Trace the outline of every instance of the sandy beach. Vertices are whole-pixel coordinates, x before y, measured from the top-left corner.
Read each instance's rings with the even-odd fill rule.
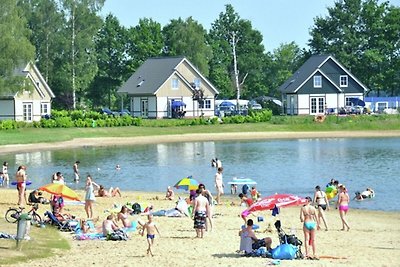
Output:
[[[240,239],[238,233],[244,221],[238,216],[244,208],[239,206],[239,197],[226,195],[222,199],[222,204],[214,207],[214,226],[211,232],[207,232],[203,239],[196,239],[192,220],[187,217],[176,218],[162,217],[154,217],[162,235],[156,237],[155,257],[146,256],[147,240],[136,232],[132,232],[128,241],[73,240],[71,233],[62,233],[63,237],[71,243],[71,251],[56,251],[57,255],[49,258],[25,262],[12,266],[87,266],[91,265],[104,266],[266,266],[272,263],[270,259],[254,257],[248,258],[237,254]],[[316,239],[319,261],[303,260],[281,261],[281,266],[399,266],[400,252],[400,212],[385,212],[350,209],[348,220],[351,228],[349,232],[340,231],[341,223],[338,212],[334,208],[327,212],[329,231],[318,231]],[[377,132],[373,131],[363,132],[287,132],[249,133],[205,134],[124,138],[75,139],[71,141],[56,143],[0,146],[1,153],[55,149],[70,147],[97,146],[191,141],[224,140],[303,138],[379,137],[389,137],[400,136],[400,131]],[[105,198],[97,198],[94,208],[94,216],[104,220],[112,206],[133,202],[137,202],[144,206],[152,204],[155,210],[174,208],[174,201],[164,200],[164,192],[126,192],[122,189],[123,197]],[[302,224],[299,219],[300,207],[282,208],[278,218],[282,223],[282,227],[287,233],[294,232],[303,241]],[[271,212],[267,211],[255,215],[264,217],[264,221],[259,223],[260,230],[255,234],[259,237],[271,236],[274,247],[278,245],[278,235],[273,225],[276,218],[271,216]],[[8,207],[15,206],[17,199],[16,189],[6,189],[0,188],[0,215],[4,214]],[[84,206],[66,205],[65,211],[79,217],[85,217]],[[1,215],[0,231],[11,228]],[[147,221],[145,216],[131,216],[131,220]],[[180,190],[175,190],[178,196],[187,197],[188,193]],[[268,224],[272,224],[272,232],[263,232],[268,228]],[[40,213],[44,213],[48,206],[41,206]],[[31,231],[41,231],[41,228],[33,227]],[[83,191],[78,191],[80,196],[84,196]],[[2,249],[2,254],[7,254],[6,249]],[[100,221],[95,226],[101,226]],[[206,186],[212,188],[212,184]]]
[[[57,266],[155,266],[199,266],[199,262],[204,266],[266,266],[272,260],[264,258],[253,257],[249,258],[241,256],[235,252],[239,247],[239,239],[238,232],[243,222],[238,215],[244,208],[239,205],[239,198],[227,195],[222,198],[223,203],[214,209],[215,216],[213,220],[214,226],[211,232],[207,232],[203,239],[196,239],[193,227],[193,221],[187,217],[176,218],[164,217],[155,217],[155,221],[161,231],[161,236],[157,236],[154,249],[155,257],[146,256],[147,243],[145,237],[140,236],[138,231],[131,233],[128,241],[85,240],[81,241],[73,240],[71,233],[61,233],[71,244],[71,250],[62,252],[53,257],[21,263],[13,266],[50,266],[57,262]],[[303,260],[281,261],[281,266],[398,266],[398,260],[400,256],[400,245],[398,241],[400,237],[400,214],[396,213],[359,210],[351,209],[348,218],[351,228],[349,232],[340,231],[341,225],[338,210],[332,209],[327,214],[330,231],[317,231],[317,253],[320,257],[320,261]],[[95,216],[101,219],[95,226],[100,226],[101,222],[108,214],[107,210],[111,210],[114,204],[123,204],[127,202],[137,202],[144,206],[152,204],[155,210],[174,208],[174,201],[164,200],[164,193],[124,192],[122,197],[106,198],[97,198],[94,208]],[[299,220],[299,207],[283,208],[278,216],[282,223],[282,227],[287,233],[294,231],[299,238],[303,241],[302,224]],[[278,234],[272,223],[277,219],[271,216],[271,211],[261,212],[255,215],[264,217],[264,222],[259,222],[260,230],[255,234],[259,237],[271,236],[274,248],[278,243]],[[17,195],[14,189],[1,189],[0,214],[4,214],[9,206],[13,206],[16,201]],[[81,217],[85,217],[83,206],[66,205],[65,212]],[[130,216],[130,220],[137,220],[146,221],[146,216]],[[183,191],[176,191],[181,197],[187,197],[187,193]],[[270,223],[274,231],[264,233]],[[3,217],[0,221],[0,230],[6,223]],[[40,210],[43,214],[49,206],[41,206]],[[41,231],[41,228],[32,227],[32,231]],[[85,193],[79,192],[82,197]],[[232,200],[236,205],[232,206]]]

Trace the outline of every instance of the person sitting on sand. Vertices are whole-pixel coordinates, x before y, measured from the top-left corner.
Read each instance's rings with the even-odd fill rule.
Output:
[[[107,216],[106,220],[103,221],[102,226],[102,231],[104,236],[107,236],[118,230],[119,230],[119,228],[115,222],[114,220],[114,216],[115,215],[111,214]]]
[[[152,249],[153,244],[154,246],[154,242],[156,231],[160,236],[160,233],[156,225],[153,221],[153,216],[154,215],[150,214],[148,216],[148,222],[146,222],[143,226],[144,229],[141,234],[142,236],[144,235],[144,231],[146,231],[146,237],[148,244],[147,254],[149,254],[152,256],[154,256]]]
[[[253,249],[257,249],[261,246],[265,246],[268,251],[272,250],[271,249],[272,239],[268,237],[262,239],[258,239],[255,234],[252,228],[253,228],[254,223],[252,219],[248,219],[246,225],[246,227],[239,231],[239,236],[241,237],[240,244],[239,252],[252,253]]]
[[[100,184],[98,191],[98,197],[114,197],[118,194],[121,198],[121,192],[119,188],[118,187],[114,188],[112,187],[107,191],[102,184],[101,186]]]
[[[166,193],[165,199],[172,200],[174,199],[174,192],[171,187],[172,186],[168,186]]]
[[[127,206],[125,205],[124,204],[121,208],[121,209],[117,216],[117,220],[119,221],[121,220],[123,225],[125,228],[129,228],[131,227],[131,223],[129,219],[130,212]]]

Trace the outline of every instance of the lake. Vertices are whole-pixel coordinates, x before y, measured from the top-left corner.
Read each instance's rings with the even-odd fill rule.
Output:
[[[212,158],[217,157],[223,161],[225,190],[229,195],[229,181],[234,177],[246,177],[258,181],[257,189],[265,196],[276,193],[293,193],[302,196],[312,196],[316,185],[323,187],[333,178],[346,185],[352,198],[356,191],[363,191],[367,187],[372,187],[376,193],[375,199],[360,202],[352,201],[351,208],[393,211],[400,211],[400,204],[395,199],[399,193],[399,174],[398,169],[400,154],[400,138],[324,138],[318,139],[269,140],[168,143],[145,145],[105,147],[91,147],[10,154],[2,154],[1,161],[9,161],[10,179],[14,180],[14,174],[18,165],[26,165],[29,180],[33,181],[31,189],[50,182],[52,173],[59,171],[63,173],[70,187],[83,189],[86,175],[90,173],[98,184],[102,184],[107,187],[117,186],[124,190],[155,191],[164,192],[168,185],[173,185],[181,178],[191,175],[214,193],[214,170],[210,164]],[[80,160],[81,181],[77,184],[73,183],[72,165],[76,160]],[[118,164],[122,167],[118,172],[114,167]]]

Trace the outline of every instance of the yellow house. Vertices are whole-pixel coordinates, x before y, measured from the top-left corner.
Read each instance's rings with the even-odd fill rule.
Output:
[[[217,89],[184,57],[159,57],[146,60],[128,80],[119,88],[118,93],[127,95],[130,99],[130,105],[131,115],[135,117],[153,118],[192,117],[202,116],[209,117],[214,116],[215,99],[218,94]]]
[[[35,65],[31,61],[24,66],[15,70],[14,74],[22,77],[33,86],[33,90],[23,90],[14,94],[0,95],[0,119],[3,120],[9,119],[19,121],[28,121],[26,122],[39,121],[42,117],[51,115],[51,101],[55,96]]]

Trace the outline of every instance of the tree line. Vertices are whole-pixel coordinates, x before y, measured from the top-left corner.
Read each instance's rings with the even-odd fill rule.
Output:
[[[262,34],[252,26],[251,21],[241,18],[232,5],[228,4],[215,20],[208,31],[198,22],[191,17],[172,19],[165,27],[151,18],[141,18],[136,26],[124,27],[114,15],[110,14],[104,18],[99,14],[106,0],[1,0],[0,8],[0,94],[11,93],[21,89],[23,82],[13,75],[14,69],[31,59],[36,64],[56,96],[53,106],[65,109],[106,107],[115,108],[120,106],[119,97],[116,92],[120,85],[149,57],[166,56],[186,56],[220,91],[220,98],[236,98],[235,69],[232,49],[234,46],[237,59],[237,74],[240,85],[242,98],[253,99],[269,96],[281,98],[277,88],[313,54],[332,54],[370,89],[370,94],[394,96],[400,94],[400,8],[377,0],[338,0],[332,7],[328,7],[328,15],[324,17],[316,17],[310,31],[309,49],[301,48],[294,42],[282,44],[271,52],[265,51]]]

